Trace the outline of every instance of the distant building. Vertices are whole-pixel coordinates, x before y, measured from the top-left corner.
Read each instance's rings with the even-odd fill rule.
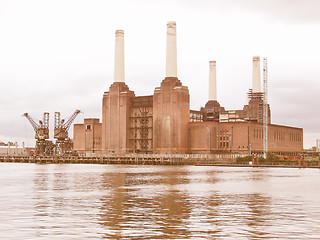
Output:
[[[316,151],[319,152],[320,152],[320,139],[317,139],[316,142]]]
[[[199,111],[190,109],[190,99],[188,87],[182,85],[177,76],[176,31],[176,22],[169,22],[167,26],[167,46],[166,77],[150,96],[135,96],[134,92],[125,84],[124,73],[124,31],[116,30],[115,51],[114,82],[103,96],[102,105],[102,123],[97,119],[85,119],[83,124],[74,124],[74,150],[83,153],[95,152],[100,153],[153,153],[157,154],[216,153],[232,152],[248,154],[254,153],[261,154],[263,150],[263,95],[261,91],[260,68],[260,56],[253,57],[252,89],[249,90],[248,96],[249,102],[240,110],[226,110],[217,102],[216,85],[216,61],[209,62],[209,100]],[[293,156],[303,151],[303,129],[293,127],[271,124],[271,115],[270,106],[268,106],[268,142],[269,150],[278,154]]]
[[[0,155],[22,155],[26,154],[26,149],[24,143],[22,143],[22,147],[19,147],[17,142],[13,143],[12,142],[8,142],[7,144],[3,142],[0,142]]]

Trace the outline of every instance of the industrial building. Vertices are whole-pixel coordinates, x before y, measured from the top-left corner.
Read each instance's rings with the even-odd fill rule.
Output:
[[[6,156],[8,155],[15,156],[27,154],[28,150],[25,146],[24,142],[22,142],[22,147],[18,146],[18,144],[16,141],[15,143],[9,142],[7,144],[3,142],[0,142],[0,156],[2,155]]]
[[[268,136],[267,140],[268,150],[283,155],[294,156],[303,151],[303,129],[293,127],[271,124],[271,115],[270,106],[264,103],[264,94],[261,88],[260,57],[253,56],[252,81],[252,88],[248,93],[248,104],[240,110],[226,110],[217,102],[216,83],[216,61],[209,61],[209,99],[200,110],[190,110],[190,99],[188,87],[183,85],[178,78],[177,71],[176,22],[167,22],[166,70],[166,75],[158,87],[154,88],[154,94],[149,96],[135,96],[135,92],[126,85],[124,73],[124,30],[117,30],[115,34],[115,47],[114,80],[108,91],[103,93],[102,104],[102,122],[98,119],[85,119],[83,124],[74,124],[74,150],[80,153],[114,153],[118,154],[135,153],[174,154],[197,154],[203,153],[208,154],[229,152],[247,154],[255,153],[259,154],[263,153],[264,129],[267,129]]]

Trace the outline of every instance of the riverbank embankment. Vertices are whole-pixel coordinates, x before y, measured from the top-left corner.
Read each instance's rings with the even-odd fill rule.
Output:
[[[261,163],[252,161],[238,163],[235,155],[218,155],[214,156],[210,155],[161,155],[129,154],[131,155],[115,155],[93,156],[58,156],[60,155],[48,156],[0,156],[0,162],[23,163],[50,164],[117,164],[140,165],[185,165],[208,166],[219,166],[242,167],[267,167],[290,168],[320,168],[320,162],[313,161],[311,162],[306,161],[278,162],[265,162]]]

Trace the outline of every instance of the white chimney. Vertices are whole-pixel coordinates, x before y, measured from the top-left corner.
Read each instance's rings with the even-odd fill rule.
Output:
[[[11,153],[10,149],[11,147],[11,142],[8,142],[8,155],[12,154]]]
[[[216,61],[210,61],[209,64],[209,101],[214,100],[216,101],[217,99],[216,79]]]
[[[253,59],[252,80],[252,93],[261,92],[261,82],[260,65],[260,57],[258,56],[254,56]]]
[[[124,72],[124,31],[122,30],[116,30],[115,35],[115,50],[114,69],[114,82],[123,82],[125,81]]]
[[[26,143],[22,142],[22,152],[24,155],[25,151],[25,144]]]
[[[166,77],[177,77],[177,56],[176,37],[176,23],[172,21],[169,21],[167,24],[167,36],[166,62]]]

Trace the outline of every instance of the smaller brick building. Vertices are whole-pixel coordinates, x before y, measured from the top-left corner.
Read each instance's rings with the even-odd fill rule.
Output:
[[[102,125],[99,121],[99,119],[91,118],[89,119],[84,119],[84,124],[74,124],[74,140],[73,145],[75,150],[80,153],[101,153],[102,143]]]
[[[254,153],[259,154],[263,154],[263,126],[261,123],[253,122],[193,122],[189,124],[190,137],[189,135],[190,143],[190,153],[218,153],[229,152],[246,154],[250,154]],[[270,151],[280,155],[294,156],[302,152],[303,140],[303,129],[277,125],[269,124],[268,129],[268,146]]]

